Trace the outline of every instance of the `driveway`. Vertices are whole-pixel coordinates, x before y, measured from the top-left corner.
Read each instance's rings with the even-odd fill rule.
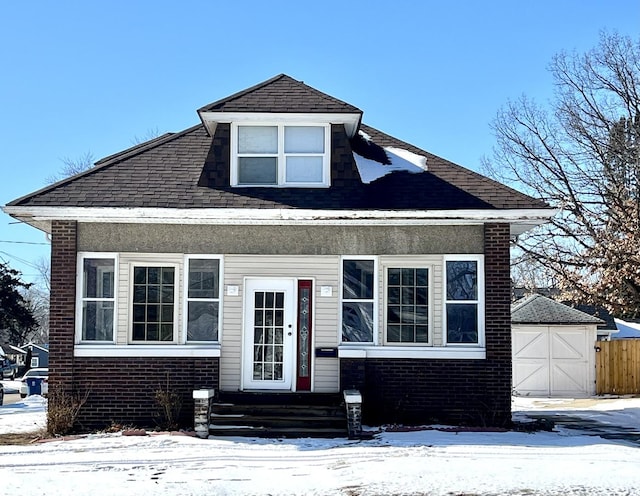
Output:
[[[528,421],[540,419],[551,420],[555,425],[555,430],[564,431],[569,435],[573,434],[598,436],[609,440],[620,440],[640,447],[640,398],[628,396],[621,397],[607,396],[575,399],[514,397],[512,403],[513,421]]]

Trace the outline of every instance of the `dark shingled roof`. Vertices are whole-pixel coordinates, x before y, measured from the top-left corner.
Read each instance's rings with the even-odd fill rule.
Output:
[[[317,90],[284,74],[281,74],[259,84],[200,108],[197,112],[260,112],[283,113],[362,113],[361,110],[349,104]]]
[[[534,294],[520,300],[512,305],[511,314],[511,320],[513,324],[603,324],[603,320],[563,304],[539,294]]]
[[[350,142],[344,132],[335,138],[341,138],[336,177],[330,188],[295,188],[229,187],[228,174],[220,164],[224,153],[216,143],[223,143],[220,137],[221,124],[214,137],[210,137],[202,124],[177,133],[169,133],[98,161],[95,167],[11,202],[9,206],[86,207],[224,208],[265,208],[422,210],[481,209],[524,209],[549,208],[546,204],[503,185],[363,124],[361,128],[378,148],[390,146],[402,148],[426,157],[428,170],[422,173],[394,172],[367,184],[361,183],[351,148],[362,149],[361,138],[356,135]],[[352,112],[358,109],[307,86],[283,74],[268,81],[203,108],[207,110],[259,111],[297,111]],[[282,108],[273,97],[281,93],[288,96],[282,100]],[[272,107],[265,106],[270,100]]]

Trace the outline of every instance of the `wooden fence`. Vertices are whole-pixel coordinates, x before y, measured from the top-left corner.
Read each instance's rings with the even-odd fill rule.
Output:
[[[619,340],[596,342],[596,394],[640,394],[640,339],[623,339]]]

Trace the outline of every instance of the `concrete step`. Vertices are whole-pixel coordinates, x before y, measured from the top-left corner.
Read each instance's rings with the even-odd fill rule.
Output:
[[[218,402],[212,404],[209,429],[210,435],[221,436],[245,436],[277,438],[282,437],[347,437],[347,423],[345,407],[339,403],[340,395],[287,394],[261,393],[221,394]]]

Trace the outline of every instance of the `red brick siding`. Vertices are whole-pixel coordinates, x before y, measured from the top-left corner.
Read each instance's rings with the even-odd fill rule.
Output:
[[[485,226],[485,291],[486,360],[406,359],[341,359],[341,389],[358,388],[363,394],[363,422],[372,424],[393,423],[417,424],[435,422],[498,426],[510,423],[511,377],[510,287],[509,248],[509,225],[496,224]]]
[[[75,332],[76,262],[77,230],[75,221],[52,221],[51,236],[51,274],[49,348],[49,387],[69,391],[72,386],[74,334]]]
[[[168,389],[177,392],[181,398],[180,424],[184,427],[193,427],[193,407],[192,390],[202,388],[218,390],[219,376],[219,358],[121,358],[83,358],[75,359],[74,378],[74,390],[81,395],[88,391],[87,401],[80,413],[77,424],[83,430],[103,428],[113,423],[146,427],[156,427],[158,418],[158,408],[154,396],[155,391]]]

